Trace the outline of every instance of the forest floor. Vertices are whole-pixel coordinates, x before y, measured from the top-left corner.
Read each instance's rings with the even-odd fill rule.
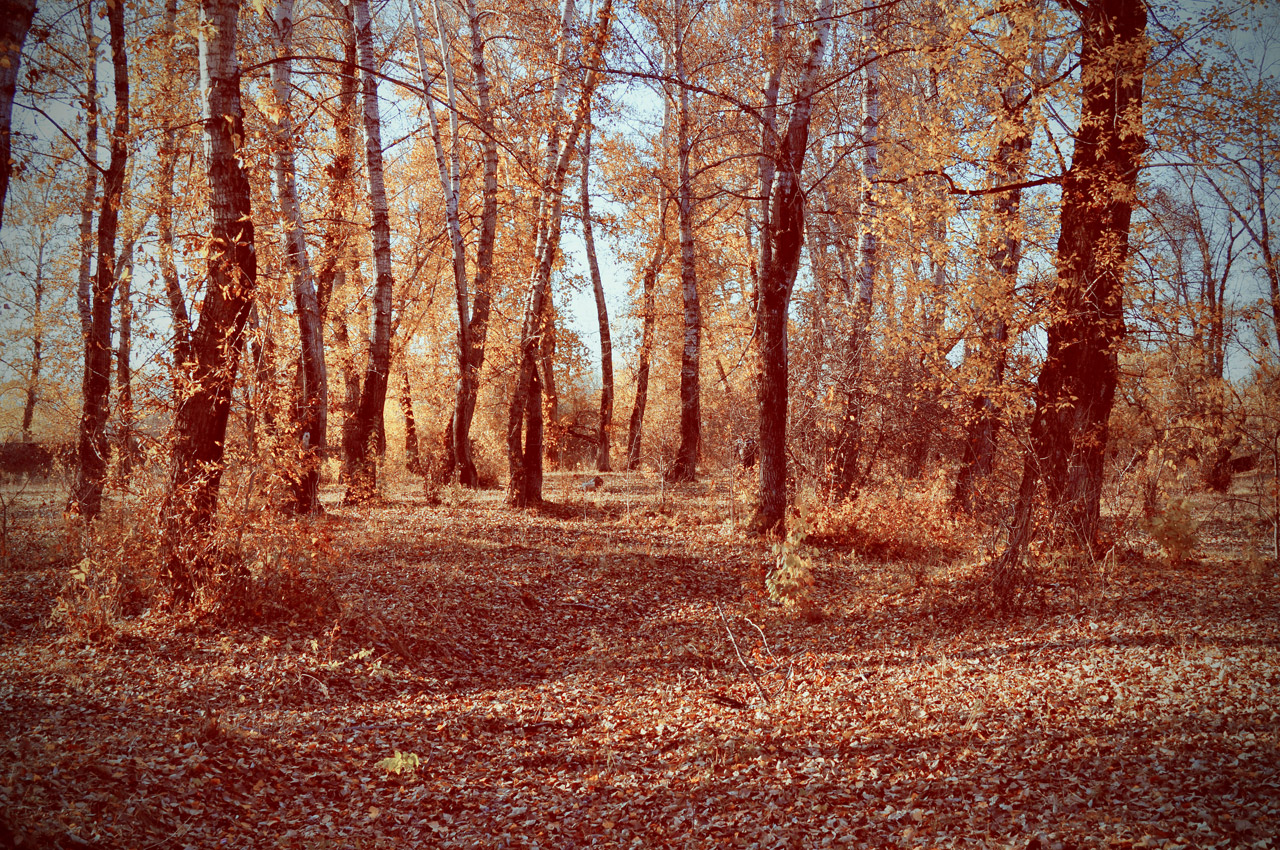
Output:
[[[1275,565],[1241,556],[1243,523],[1221,518],[1205,525],[1196,557],[1175,567],[1137,551],[1099,568],[1054,577],[1023,613],[998,619],[958,618],[951,606],[964,566],[869,560],[850,546],[814,546],[815,604],[804,616],[770,603],[761,586],[771,550],[734,530],[738,503],[714,480],[673,492],[647,477],[615,475],[598,495],[576,489],[577,477],[552,475],[545,511],[509,511],[496,494],[449,494],[443,506],[408,491],[375,508],[337,508],[294,529],[317,544],[298,569],[323,594],[281,591],[274,611],[248,621],[142,613],[112,618],[90,639],[53,611],[74,567],[56,552],[58,499],[34,496],[8,513],[10,539],[31,537],[0,576],[0,791],[1,846],[84,848],[671,847],[1274,847],[1280,840],[1280,597]]]

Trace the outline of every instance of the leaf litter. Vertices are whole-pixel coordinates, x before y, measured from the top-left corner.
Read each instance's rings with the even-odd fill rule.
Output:
[[[1018,617],[960,623],[947,614],[948,574],[907,581],[915,572],[834,548],[812,550],[817,617],[802,617],[768,603],[761,578],[771,550],[734,532],[723,495],[712,486],[650,495],[637,491],[580,497],[542,511],[510,511],[492,494],[437,508],[411,497],[370,509],[332,508],[324,521],[339,550],[326,575],[343,613],[329,620],[226,625],[147,615],[119,621],[114,639],[93,644],[73,637],[47,616],[67,567],[21,566],[0,576],[0,820],[13,834],[10,847],[768,847],[1265,848],[1280,845],[1280,600],[1273,571],[1261,575],[1223,547],[1178,568],[1135,557],[1081,582],[1052,588]]]

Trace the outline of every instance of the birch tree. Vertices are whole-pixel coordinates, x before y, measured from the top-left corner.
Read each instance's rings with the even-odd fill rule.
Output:
[[[299,204],[293,146],[295,131],[290,102],[292,81],[293,0],[278,0],[273,13],[273,25],[277,57],[271,69],[274,110],[273,130],[275,137],[274,169],[277,195],[285,240],[285,264],[291,279],[299,331],[301,384],[297,419],[299,467],[292,476],[295,493],[295,506],[299,513],[313,513],[319,510],[319,475],[327,434],[328,384],[320,309],[306,243],[306,233]]]

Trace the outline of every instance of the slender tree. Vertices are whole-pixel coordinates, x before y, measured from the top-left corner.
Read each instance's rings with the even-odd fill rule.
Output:
[[[601,349],[601,394],[597,432],[597,470],[601,472],[611,471],[610,445],[613,422],[614,388],[612,344],[607,305],[596,251],[589,193],[592,127],[588,116],[588,123],[583,135],[581,150],[581,202],[583,237],[596,307]]]
[[[389,375],[391,347],[391,303],[393,284],[389,215],[384,174],[381,135],[381,119],[377,89],[378,59],[373,46],[372,27],[367,0],[353,0],[354,19],[361,74],[367,172],[370,190],[375,281],[368,365],[361,385],[360,400],[353,427],[344,437],[344,448],[349,468],[347,491],[343,501],[354,503],[370,500],[375,494],[377,485],[377,455]]]
[[[292,81],[293,0],[278,0],[273,15],[277,57],[271,71],[275,110],[274,122],[275,146],[274,167],[285,242],[285,262],[291,278],[300,340],[299,375],[301,383],[297,411],[299,467],[293,475],[296,508],[299,513],[313,513],[319,510],[319,479],[327,433],[328,383],[323,340],[323,324],[307,249],[305,228],[298,198],[293,146],[295,133],[290,101]]]
[[[680,407],[680,438],[674,462],[666,477],[672,481],[691,481],[695,479],[701,438],[701,408],[700,371],[702,332],[702,313],[697,284],[694,227],[695,211],[690,170],[690,159],[693,143],[690,137],[690,101],[684,48],[686,37],[693,24],[692,16],[688,14],[686,0],[680,0],[677,5],[677,16],[675,24],[674,65],[677,87],[677,164],[679,177],[677,199],[680,238],[681,276],[684,327],[681,354]]]
[[[115,118],[110,144],[109,164],[104,173],[104,191],[98,219],[97,268],[92,288],[90,328],[84,340],[83,406],[77,444],[77,472],[67,509],[91,521],[100,513],[107,466],[108,446],[106,427],[109,411],[112,330],[111,317],[118,280],[116,273],[116,239],[125,183],[130,128],[128,62],[125,40],[123,3],[113,2],[106,6],[112,59]]]
[[[532,412],[540,407],[541,378],[537,374],[537,361],[549,292],[552,265],[559,241],[565,176],[587,117],[592,96],[600,78],[599,63],[611,29],[613,0],[604,0],[597,24],[590,36],[583,63],[588,70],[568,132],[561,141],[555,123],[548,142],[548,166],[544,173],[534,224],[536,239],[534,262],[524,299],[524,313],[517,356],[518,362],[516,379],[509,406],[507,438],[509,476],[507,500],[516,507],[541,502],[542,466],[542,416]],[[558,81],[552,104],[563,103],[562,87]],[[561,110],[552,108],[552,121],[557,121]],[[534,388],[540,391],[531,399]]]

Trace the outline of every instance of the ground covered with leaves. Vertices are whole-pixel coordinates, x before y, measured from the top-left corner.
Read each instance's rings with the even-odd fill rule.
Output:
[[[825,538],[805,552],[815,580],[813,604],[798,611],[775,606],[762,591],[771,549],[738,533],[740,506],[722,481],[673,493],[647,477],[614,476],[599,494],[553,476],[548,510],[512,512],[491,495],[450,494],[443,505],[409,494],[374,508],[338,509],[293,528],[313,554],[256,564],[293,575],[254,619],[119,611],[92,630],[53,610],[76,583],[67,557],[15,558],[0,578],[0,811],[10,846],[51,847],[1019,847],[1271,847],[1280,844],[1280,602],[1274,565],[1241,557],[1231,522],[1206,528],[1201,551],[1175,567],[1137,549],[1096,567],[1044,569],[1041,588],[1017,615],[987,619],[951,605],[965,582],[965,565],[895,563]],[[40,531],[40,508],[16,516],[12,533]]]

